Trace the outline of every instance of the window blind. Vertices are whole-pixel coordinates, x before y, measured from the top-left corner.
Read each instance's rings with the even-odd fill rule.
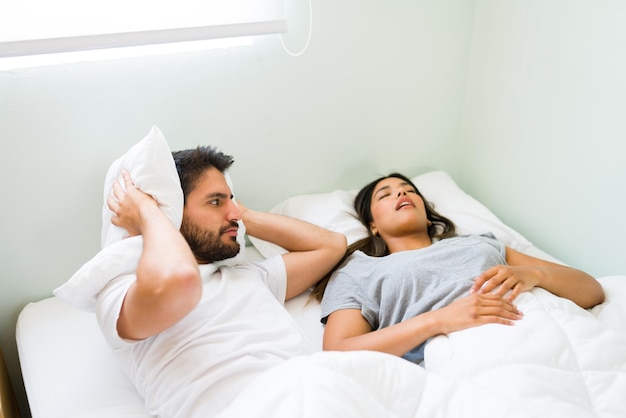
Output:
[[[285,32],[286,28],[282,0],[110,0],[99,2],[80,0],[11,0],[0,3],[0,57],[13,57],[29,55],[146,45],[204,40]]]

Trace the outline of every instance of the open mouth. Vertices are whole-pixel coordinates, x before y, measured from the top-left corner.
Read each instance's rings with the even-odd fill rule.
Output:
[[[403,198],[399,200],[396,205],[396,210],[399,210],[405,207],[415,207],[415,206],[411,200],[407,198]]]

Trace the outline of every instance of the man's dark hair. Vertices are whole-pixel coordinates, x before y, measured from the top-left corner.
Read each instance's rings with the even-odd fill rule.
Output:
[[[187,197],[194,189],[200,176],[208,169],[214,167],[223,173],[233,164],[234,160],[232,156],[225,154],[216,148],[211,146],[198,146],[197,148],[171,152],[172,153],[183,191],[185,202]]]

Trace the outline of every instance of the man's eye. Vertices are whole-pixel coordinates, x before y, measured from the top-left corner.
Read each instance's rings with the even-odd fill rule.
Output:
[[[218,206],[220,204],[220,200],[218,199],[212,199],[214,200],[210,200],[209,203],[211,205]]]

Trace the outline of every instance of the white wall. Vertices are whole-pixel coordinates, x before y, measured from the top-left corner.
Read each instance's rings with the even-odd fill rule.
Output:
[[[458,180],[465,188],[538,246],[564,261],[597,276],[626,273],[626,232],[626,159],[626,2],[619,0],[527,0],[521,1],[477,0],[470,65],[460,141],[465,157],[463,177]]]
[[[159,125],[174,150],[212,143],[237,157],[232,173],[239,198],[249,206],[266,210],[291,194],[359,187],[373,176],[398,169],[412,175],[436,167],[459,175],[462,160],[457,150],[458,123],[462,107],[474,1],[444,0],[362,0],[357,2],[313,1],[313,35],[309,49],[297,59],[285,53],[277,37],[259,38],[254,46],[229,50],[0,72],[0,183],[5,196],[0,212],[2,273],[0,277],[0,340],[23,410],[26,402],[21,386],[14,335],[16,317],[25,304],[48,296],[99,250],[102,183],[108,165],[147,133],[153,124]],[[287,2],[293,24],[284,42],[296,51],[306,41],[307,1]]]

